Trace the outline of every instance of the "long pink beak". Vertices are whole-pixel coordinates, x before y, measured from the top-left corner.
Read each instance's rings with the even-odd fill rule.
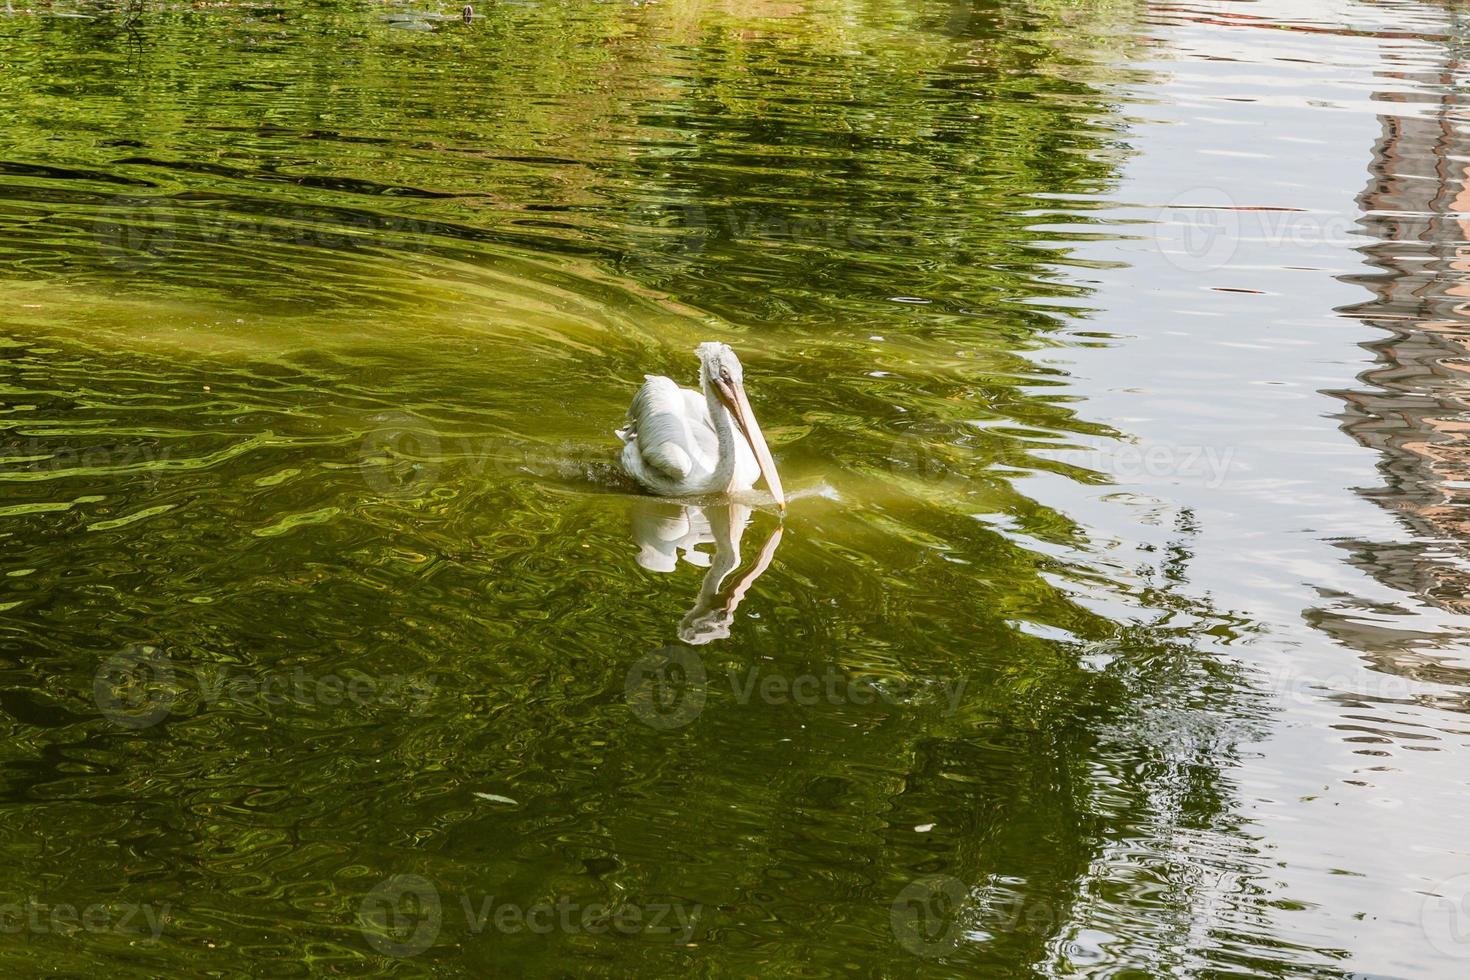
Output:
[[[784,491],[768,446],[741,383],[736,382],[729,385],[719,384],[718,389],[731,411],[737,424],[755,456],[761,473],[780,510],[784,513],[786,506]]]

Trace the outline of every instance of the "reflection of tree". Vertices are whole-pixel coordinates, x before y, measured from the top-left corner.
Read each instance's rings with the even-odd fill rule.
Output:
[[[1133,15],[1124,6],[1093,6],[1084,21],[1065,4],[998,5],[964,2],[936,20],[936,8],[897,6],[842,20],[815,11],[748,36],[716,17],[703,21],[703,44],[687,58],[684,84],[663,94],[651,124],[678,149],[636,154],[629,162],[638,197],[647,201],[646,228],[634,227],[627,258],[629,272],[679,296],[698,294],[700,305],[736,320],[832,315],[835,309],[865,319],[900,286],[975,329],[1007,329],[982,311],[1005,307],[1007,322],[1042,328],[1051,321],[1045,311],[1015,300],[1031,294],[1037,278],[1046,278],[1054,298],[1082,292],[1043,266],[1067,261],[1063,250],[1047,248],[1048,234],[1036,231],[1038,197],[1072,182],[1096,190],[1107,183],[1121,151],[1113,119],[1100,115],[1093,81],[1117,74],[1100,64],[1095,49],[1113,42],[1108,28]],[[834,55],[802,63],[802,84],[825,95],[808,101],[788,98],[787,46],[772,37]],[[650,37],[664,33],[670,14],[655,4],[642,24]],[[763,162],[774,151],[781,156],[754,175],[740,164]],[[851,56],[852,51],[882,52],[875,65]]]
[[[377,11],[333,5],[204,17],[174,7],[148,11],[140,36],[51,21],[5,41],[14,66],[0,76],[0,126],[46,161],[64,158],[79,182],[7,180],[7,198],[33,203],[10,228],[25,250],[92,244],[56,241],[56,230],[89,233],[100,218],[138,233],[167,226],[172,262],[150,262],[142,278],[130,267],[87,266],[87,275],[111,285],[181,287],[249,303],[269,294],[315,305],[351,304],[382,277],[315,253],[392,251],[403,264],[453,278],[486,249],[598,262],[656,288],[687,294],[691,280],[704,283],[703,305],[728,311],[737,296],[786,312],[804,296],[789,284],[827,279],[843,265],[870,293],[941,250],[951,256],[938,286],[961,307],[1021,298],[1015,241],[1037,241],[1033,196],[1071,179],[1096,180],[1115,151],[1114,133],[1096,123],[1083,76],[1101,71],[1082,59],[1132,7],[1118,2],[1092,4],[1083,22],[1068,4],[1039,0],[1016,12],[988,4],[811,5],[780,0],[676,0],[652,5],[593,5],[573,16],[555,7],[519,4],[412,36],[389,27]],[[793,49],[807,50],[800,84],[826,95],[807,104],[788,98],[786,60]],[[277,45],[285,23],[293,51],[264,69],[238,53]],[[750,266],[742,278],[706,275],[728,263],[734,243]],[[88,97],[68,98],[79,63],[87,66]],[[1017,302],[1011,315],[1041,326],[1045,313]],[[762,167],[761,156],[771,146],[783,148],[788,166]],[[1015,208],[974,208],[978,190]],[[413,123],[389,134],[377,128],[383,119]],[[63,141],[27,140],[30,132],[67,134]],[[46,265],[78,263],[65,249]],[[779,255],[749,245],[784,241]],[[534,79],[538,99],[524,99],[526,79]],[[1082,99],[1076,111],[1048,100]],[[959,59],[950,82],[935,76]],[[415,297],[374,294],[410,306]],[[242,277],[215,275],[222,262]],[[1029,259],[1056,255],[1033,245]]]
[[[1339,393],[1345,404],[1343,428],[1361,443],[1380,451],[1384,487],[1363,492],[1396,515],[1409,533],[1406,541],[1349,541],[1342,544],[1352,562],[1395,591],[1453,615],[1470,611],[1470,499],[1470,426],[1465,420],[1466,355],[1470,352],[1470,226],[1470,187],[1463,159],[1470,143],[1465,137],[1455,85],[1462,70],[1457,41],[1445,43],[1437,82],[1444,92],[1437,103],[1415,103],[1411,111],[1384,115],[1367,187],[1360,196],[1361,224],[1377,241],[1361,250],[1380,273],[1360,278],[1375,297],[1349,311],[1388,335],[1366,346],[1376,354],[1376,365],[1362,374],[1363,387]],[[1464,640],[1464,630],[1443,631],[1422,621],[1409,622],[1410,610],[1369,605],[1352,597],[1335,595],[1308,616],[1321,629],[1368,654],[1380,669],[1415,677],[1470,682],[1470,672],[1434,657],[1435,650]],[[1388,102],[1403,98],[1387,92],[1378,96]]]

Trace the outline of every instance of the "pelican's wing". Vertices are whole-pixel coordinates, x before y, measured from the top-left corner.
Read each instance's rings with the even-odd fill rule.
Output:
[[[708,413],[703,400],[688,397],[691,393],[679,388],[669,377],[647,376],[645,382],[635,396],[629,409],[627,426],[618,432],[625,442],[634,442],[643,462],[672,480],[682,480],[688,477],[702,457],[707,457],[715,436],[706,417]]]

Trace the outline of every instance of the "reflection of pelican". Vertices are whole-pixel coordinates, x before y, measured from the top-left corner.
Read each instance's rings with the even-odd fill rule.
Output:
[[[781,510],[785,509],[784,493],[768,447],[745,394],[742,368],[734,352],[725,343],[705,342],[695,350],[701,360],[701,393],[679,387],[667,377],[648,376],[631,403],[625,427],[617,432],[625,444],[621,458],[625,470],[638,484],[661,496],[689,496],[750,488],[762,475]]]
[[[700,645],[728,636],[737,608],[752,584],[768,568],[783,532],[777,524],[751,568],[722,589],[726,579],[740,564],[740,542],[752,511],[749,506],[733,503],[703,507],[645,500],[635,502],[632,519],[634,537],[640,549],[637,561],[652,571],[674,572],[682,551],[685,561],[707,569],[697,601],[680,622],[679,639],[691,645]],[[695,549],[698,545],[713,542],[716,551],[712,557]]]

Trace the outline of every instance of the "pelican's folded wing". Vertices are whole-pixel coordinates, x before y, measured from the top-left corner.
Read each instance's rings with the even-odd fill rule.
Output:
[[[694,462],[691,452],[696,445],[688,416],[688,403],[683,392],[670,378],[659,376],[647,376],[644,384],[636,394],[629,409],[627,427],[621,432],[626,440],[635,441],[639,455],[646,464],[673,480],[682,480],[692,472]]]

